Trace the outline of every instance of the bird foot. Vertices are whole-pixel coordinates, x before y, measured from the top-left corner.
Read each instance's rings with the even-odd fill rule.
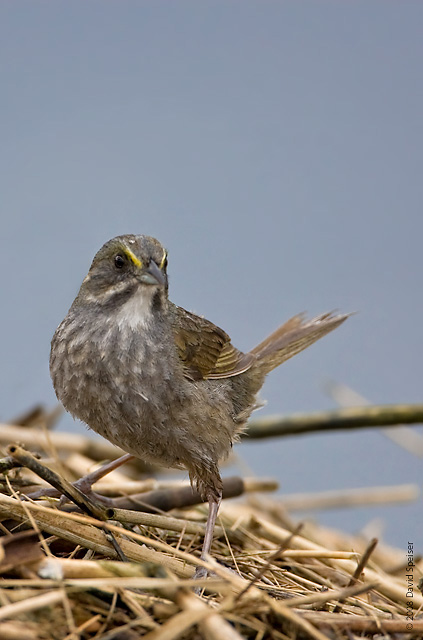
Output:
[[[214,572],[209,572],[206,568],[201,566],[197,566],[193,577],[194,580],[203,580],[207,578],[207,577],[211,577],[215,575]],[[205,585],[197,587],[193,588],[195,594],[197,595],[201,595],[205,587]]]
[[[94,503],[99,503],[100,505],[108,507],[113,505],[113,502],[111,498],[99,494],[87,486],[85,482],[76,481],[73,486],[83,493],[87,499]],[[59,507],[61,507],[65,504],[70,501],[66,496],[62,494],[59,503]],[[85,480],[81,477],[81,481]]]
[[[197,566],[193,577],[195,579],[203,579],[208,577],[209,576],[209,572],[208,571],[205,567],[199,566]]]
[[[120,467],[120,466],[134,457],[130,454],[125,454],[119,458],[103,465],[98,469],[84,476],[74,483],[73,486],[94,502],[98,502],[110,507],[114,502],[109,498],[101,495],[92,490],[92,485],[112,471]],[[37,499],[45,497],[57,497],[62,496],[60,504],[62,506],[68,499],[63,495],[63,491],[55,485],[56,488],[45,487],[32,493],[26,497],[33,499]]]

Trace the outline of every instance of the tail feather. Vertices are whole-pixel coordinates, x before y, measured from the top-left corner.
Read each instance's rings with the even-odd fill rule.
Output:
[[[322,337],[342,324],[351,314],[335,315],[331,311],[306,321],[305,314],[299,314],[290,319],[251,351],[256,359],[256,366],[261,366],[264,370],[267,373],[287,360],[302,351]]]

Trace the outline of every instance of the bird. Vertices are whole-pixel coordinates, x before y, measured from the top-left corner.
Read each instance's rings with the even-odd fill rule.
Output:
[[[201,558],[206,559],[211,547],[214,528],[222,496],[222,481],[219,467],[244,429],[252,411],[260,405],[258,394],[269,372],[342,324],[349,314],[325,313],[309,320],[302,314],[294,316],[246,354],[234,347],[228,334],[210,321],[171,302],[168,295],[168,252],[159,241],[150,236],[129,234],[118,236],[106,242],[97,253],[66,316],[55,332],[51,343],[50,372],[56,395],[67,411],[126,452],[144,460],[170,468],[183,468],[187,470],[193,487],[209,505]],[[197,567],[196,577],[204,577],[205,570]]]

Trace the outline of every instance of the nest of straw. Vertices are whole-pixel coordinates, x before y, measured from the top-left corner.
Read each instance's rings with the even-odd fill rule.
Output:
[[[84,505],[63,501],[47,490],[52,485],[66,490],[70,482],[89,471],[102,458],[118,454],[109,444],[70,434],[61,434],[35,428],[27,418],[23,427],[3,425],[1,441],[19,443],[5,448],[1,467],[0,522],[0,639],[5,640],[136,640],[173,640],[177,638],[215,640],[312,638],[316,640],[362,637],[405,638],[423,637],[422,595],[416,587],[423,563],[414,556],[412,596],[407,586],[407,551],[392,549],[362,538],[328,530],[311,523],[296,525],[288,514],[282,498],[264,494],[277,486],[269,480],[232,478],[225,480],[225,495],[236,499],[223,499],[210,558],[203,564],[199,558],[207,509],[184,483],[170,480],[168,476],[140,479],[140,470],[134,462],[107,476],[94,487],[98,494],[109,497],[111,507],[104,513],[84,514]],[[199,583],[204,589],[200,597],[194,593],[192,576],[197,565],[204,564],[212,576]],[[55,416],[44,414],[42,422],[50,426]]]

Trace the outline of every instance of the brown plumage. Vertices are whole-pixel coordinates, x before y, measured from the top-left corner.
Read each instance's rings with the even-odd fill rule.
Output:
[[[134,455],[170,467],[186,467],[192,482],[209,501],[210,509],[202,556],[209,551],[222,488],[218,464],[227,454],[257,403],[257,394],[270,371],[340,325],[348,316],[325,314],[308,321],[301,315],[293,317],[249,353],[242,353],[233,346],[228,335],[214,324],[173,304],[168,298],[167,253],[158,241],[150,237],[126,235],[114,238],[103,246],[97,254],[75,300],[52,340],[50,368],[56,394],[67,410],[103,436]]]

